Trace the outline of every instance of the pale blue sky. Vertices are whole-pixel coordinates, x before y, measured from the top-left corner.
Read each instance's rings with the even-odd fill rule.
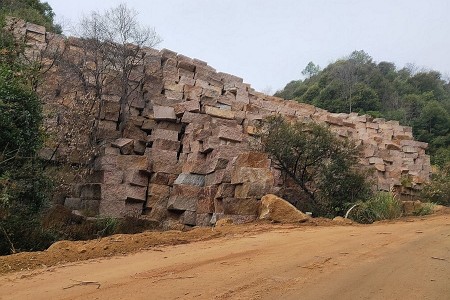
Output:
[[[187,56],[204,60],[219,71],[227,72],[241,77],[259,91],[271,89],[273,93],[292,80],[301,78],[302,70],[310,60],[323,67],[335,60],[349,54],[354,50],[364,50],[377,61],[392,61],[400,68],[410,62],[418,66],[438,70],[447,78],[450,74],[450,1],[446,0],[327,0],[156,0],[104,1],[82,0],[73,1],[61,0],[46,0],[53,8],[59,21],[61,17],[74,23],[84,14],[94,10],[104,10],[123,2],[140,13],[139,18],[141,23],[155,28],[159,35],[164,39],[159,48],[167,48]]]

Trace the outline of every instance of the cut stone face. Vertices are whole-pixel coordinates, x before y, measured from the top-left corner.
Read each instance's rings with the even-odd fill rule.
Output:
[[[173,107],[163,106],[155,106],[157,105],[153,106],[154,115],[154,119],[157,120],[167,120],[176,121],[176,116],[175,111]]]
[[[222,118],[227,119],[234,119],[235,117],[235,112],[232,111],[228,109],[223,109],[215,107],[210,106],[206,106],[205,109],[205,113],[214,117]]]
[[[225,126],[220,126],[217,131],[217,136],[222,139],[226,140],[237,141],[235,142],[240,142],[244,139],[243,138],[242,126],[231,127]]]
[[[253,143],[258,141],[258,127],[267,116],[280,115],[291,121],[316,121],[325,125],[338,136],[345,139],[354,139],[356,144],[361,147],[361,164],[375,170],[378,188],[386,190],[401,185],[401,176],[406,174],[411,177],[412,186],[401,190],[407,194],[413,194],[421,189],[428,180],[431,169],[429,157],[425,152],[428,144],[413,140],[412,128],[399,125],[399,121],[389,121],[355,113],[331,113],[311,105],[286,100],[257,92],[241,78],[225,73],[219,73],[205,62],[165,49],[161,51],[144,47],[140,53],[143,59],[134,65],[129,74],[131,88],[125,117],[119,121],[121,106],[121,86],[116,78],[107,78],[108,83],[102,90],[100,111],[95,112],[98,124],[94,142],[100,147],[93,165],[94,172],[79,190],[66,200],[68,207],[85,209],[105,215],[120,216],[142,212],[144,201],[146,214],[170,225],[177,221],[189,226],[208,224],[212,219],[229,218],[238,223],[255,219],[254,205],[265,193],[273,192],[284,184],[280,170],[271,169],[271,161],[266,154],[253,151]],[[96,67],[82,40],[75,38],[68,38],[45,32],[45,27],[10,18],[6,25],[27,44],[24,55],[30,59],[43,54],[42,50],[67,48],[63,55],[69,62],[78,63],[85,57],[85,78],[88,85],[95,85],[97,79],[91,74]],[[60,125],[60,113],[77,105],[74,99],[87,96],[76,75],[62,65],[55,64],[50,71],[43,74],[42,95],[44,110],[50,112],[45,125],[50,128]],[[54,145],[45,145],[40,155],[50,160],[82,165],[86,163],[80,150],[67,143],[54,152]],[[53,64],[52,58],[43,56],[41,61],[45,66]],[[91,136],[79,136],[86,144]]]
[[[195,174],[191,174],[181,173],[177,178],[174,183],[175,184],[190,185],[197,186],[201,187],[205,185],[205,176],[203,175]]]
[[[168,209],[171,210],[185,211],[186,210],[193,211],[197,211],[197,204],[198,200],[201,196],[203,190],[201,187],[189,185],[181,185],[175,184],[173,187],[172,192],[168,201]]]
[[[259,206],[259,201],[253,198],[224,198],[223,201],[224,214],[235,215],[257,215],[258,210]]]

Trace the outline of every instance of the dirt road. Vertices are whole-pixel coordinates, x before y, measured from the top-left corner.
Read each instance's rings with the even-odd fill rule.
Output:
[[[233,235],[211,240],[181,245],[160,247],[121,257],[91,260],[40,271],[36,274],[16,273],[0,277],[0,299],[207,299],[450,299],[450,215],[442,215],[429,218],[366,226],[301,227],[284,226],[277,227],[267,231]]]

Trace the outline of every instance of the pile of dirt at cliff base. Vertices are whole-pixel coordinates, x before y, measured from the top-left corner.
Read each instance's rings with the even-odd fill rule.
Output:
[[[290,229],[302,227],[306,228],[314,226],[370,226],[356,223],[344,222],[340,219],[334,220],[323,218],[311,218],[307,222],[298,224],[276,224],[265,222],[250,223],[239,225],[232,225],[227,224],[223,226],[209,227],[196,227],[188,231],[151,231],[135,234],[119,234],[99,239],[84,241],[60,241],[53,244],[46,251],[30,252],[26,252],[0,257],[0,274],[21,271],[41,269],[67,263],[75,262],[104,257],[111,257],[119,255],[124,255],[144,250],[151,250],[160,251],[163,246],[183,244],[198,241],[202,241],[217,238],[232,238],[235,236],[242,236],[251,235],[271,230],[282,229]],[[413,221],[427,218],[432,216],[415,217],[402,218],[403,221]],[[450,209],[444,212],[449,213]]]
[[[59,241],[50,246],[47,250],[34,252],[24,252],[0,257],[0,274],[19,271],[50,267],[59,264],[74,262],[103,257],[109,257],[153,249],[157,251],[159,246],[176,245],[228,236],[252,234],[278,228],[296,228],[302,226],[327,226],[339,225],[331,220],[319,218],[321,219],[311,219],[308,223],[290,225],[272,224],[266,222],[250,223],[239,225],[227,225],[216,227],[196,227],[188,231],[151,231],[135,234],[118,234],[98,239],[83,241]]]

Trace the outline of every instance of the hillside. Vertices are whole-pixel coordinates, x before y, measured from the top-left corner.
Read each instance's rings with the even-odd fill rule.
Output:
[[[418,70],[413,66],[398,69],[394,63],[384,61],[378,62],[374,61],[368,54],[362,51],[355,51],[348,56],[332,63],[323,69],[311,62],[302,72],[306,79],[292,81],[286,85],[284,89],[274,94],[280,97],[314,105],[332,112],[341,113],[357,112],[391,120],[397,120],[403,125],[412,126],[414,137],[418,140],[429,143],[429,151],[435,164],[442,165],[450,160],[450,83],[438,72],[431,70]]]

